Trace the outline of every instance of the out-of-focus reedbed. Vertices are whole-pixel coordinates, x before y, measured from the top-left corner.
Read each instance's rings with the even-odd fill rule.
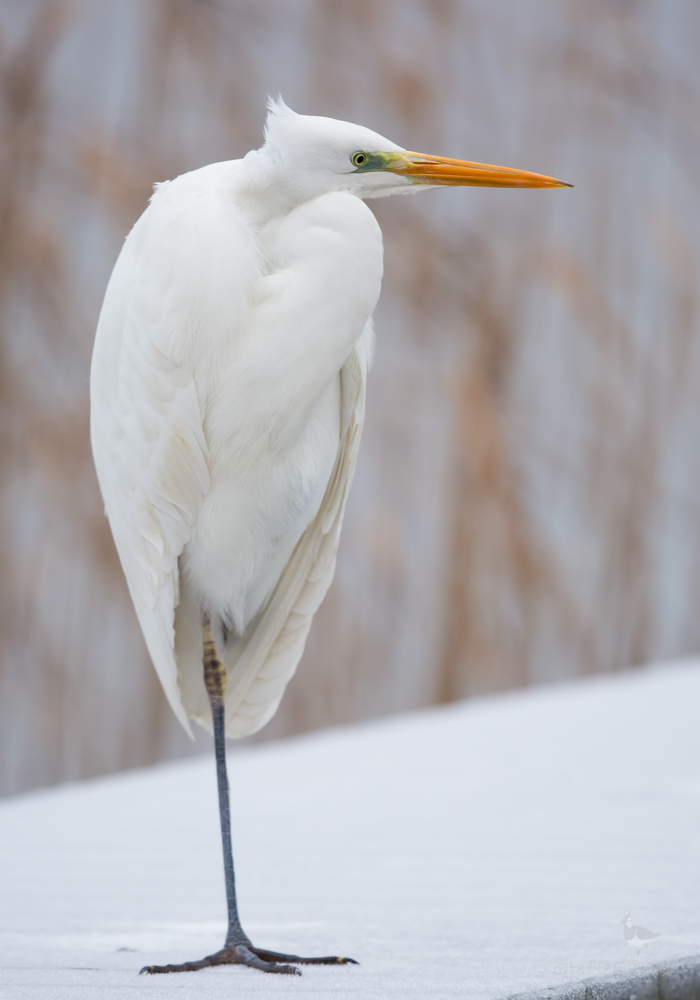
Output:
[[[315,622],[304,658],[276,717],[258,738],[268,738],[517,686],[610,671],[697,651],[700,644],[700,413],[697,295],[700,155],[700,7],[691,0],[527,0],[372,0],[309,0],[304,4],[254,0],[72,0],[0,0],[0,791],[5,794],[202,750],[179,730],[148,661],[103,512],[89,450],[87,381],[93,334],[104,289],[124,236],[146,205],[153,183],[213,161],[238,157],[261,143],[266,95],[280,92],[292,109],[360,122],[413,149],[551,173],[576,185],[567,193],[467,190],[372,203],[385,235],[386,265],[363,446],[346,518],[335,582]]]

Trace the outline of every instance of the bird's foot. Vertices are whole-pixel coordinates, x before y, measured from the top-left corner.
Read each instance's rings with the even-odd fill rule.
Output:
[[[290,954],[279,953],[256,947],[249,943],[225,945],[221,950],[198,961],[159,966],[155,965],[144,967],[140,972],[151,974],[197,971],[204,968],[228,964],[238,964],[257,969],[264,972],[301,975],[300,970],[294,966],[301,964],[341,965],[358,963],[351,958],[338,956],[306,957]]]

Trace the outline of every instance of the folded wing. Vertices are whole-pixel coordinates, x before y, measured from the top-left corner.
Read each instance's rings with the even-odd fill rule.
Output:
[[[128,239],[110,281],[97,332],[91,377],[91,432],[96,468],[114,538],[147,646],[171,707],[186,730],[191,732],[188,716],[207,724],[209,713],[199,694],[191,695],[178,672],[179,624],[189,624],[188,642],[193,652],[198,640],[198,608],[181,604],[179,562],[210,488],[209,454],[204,429],[206,388],[197,383],[197,358],[190,345],[203,341],[190,335],[207,307],[206,342],[236,336],[236,316],[243,327],[245,291],[256,277],[245,270],[255,258],[239,220],[222,227],[222,205],[214,204],[209,214],[198,202],[196,220],[183,219],[188,239],[178,241],[178,217],[167,216],[168,241],[149,242],[166,230],[155,211],[167,212],[167,190],[157,196]],[[332,581],[345,504],[354,472],[364,417],[365,383],[373,332],[369,323],[338,375],[341,391],[341,433],[337,460],[318,514],[304,532],[268,601],[239,638],[229,642],[224,653],[229,679],[226,702],[228,736],[243,736],[258,730],[273,715],[301,657],[311,622]],[[222,243],[217,257],[230,269],[223,278],[209,270],[198,273],[197,262],[212,257],[199,252],[200,244],[210,247],[214,236]],[[226,310],[222,314],[220,289],[231,290],[230,272],[238,276]],[[217,331],[215,322],[221,314],[235,319]],[[194,317],[187,312],[193,302],[198,311]]]
[[[161,348],[164,295],[138,248],[138,234],[124,249],[110,283],[98,329],[91,376],[91,432],[94,458],[106,509],[125,576],[151,658],[173,711],[189,733],[191,728],[181,700],[174,654],[174,612],[179,600],[178,560],[209,488],[208,453],[192,370],[185,364],[178,364]]]
[[[364,420],[366,375],[372,346],[372,330],[369,322],[363,336],[341,370],[341,438],[337,461],[318,514],[302,536],[265,607],[239,639],[227,647],[226,663],[229,680],[226,697],[227,736],[241,737],[257,731],[273,716],[302,655],[312,620],[332,582],[345,507],[354,474]]]

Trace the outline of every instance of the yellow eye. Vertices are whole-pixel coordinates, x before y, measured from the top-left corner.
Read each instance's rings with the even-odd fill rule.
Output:
[[[361,167],[365,165],[368,161],[368,157],[366,153],[361,151],[359,151],[352,155],[351,161],[355,167]]]

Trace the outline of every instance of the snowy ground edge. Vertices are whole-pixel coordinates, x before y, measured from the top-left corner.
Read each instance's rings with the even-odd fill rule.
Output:
[[[619,974],[614,976],[589,978],[576,983],[528,992],[509,995],[505,1000],[700,1000],[700,956],[691,956],[674,961],[652,966],[634,975]]]

